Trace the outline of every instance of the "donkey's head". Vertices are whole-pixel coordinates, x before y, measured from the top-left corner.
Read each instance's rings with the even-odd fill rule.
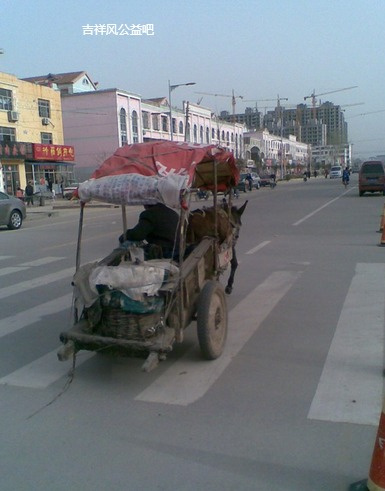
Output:
[[[241,217],[248,203],[247,199],[244,204],[239,208],[236,206],[231,206],[231,209],[229,213],[229,207],[226,201],[225,202],[224,200],[222,205],[225,210],[228,214],[230,218],[231,223],[234,228],[234,237],[236,240],[239,236],[239,232],[242,225]]]

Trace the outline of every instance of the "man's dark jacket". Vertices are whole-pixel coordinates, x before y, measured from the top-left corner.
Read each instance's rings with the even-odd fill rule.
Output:
[[[133,228],[126,231],[124,239],[132,241],[140,241],[145,240],[151,244],[155,244],[160,246],[164,249],[173,249],[175,238],[178,246],[178,238],[176,239],[179,221],[179,216],[174,210],[160,203],[156,203],[158,204],[146,206],[146,209],[140,214],[138,224]],[[118,240],[122,241],[123,237]]]

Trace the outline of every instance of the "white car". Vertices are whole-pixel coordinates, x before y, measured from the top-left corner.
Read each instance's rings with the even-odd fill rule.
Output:
[[[74,197],[74,192],[78,189],[79,183],[73,183],[69,185],[64,187],[63,192],[63,198],[70,200]]]
[[[329,175],[330,179],[337,178],[342,178],[342,171],[343,171],[341,166],[335,166],[331,167],[330,173]]]

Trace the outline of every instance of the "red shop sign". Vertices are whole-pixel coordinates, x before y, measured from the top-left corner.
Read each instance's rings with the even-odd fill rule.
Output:
[[[33,144],[33,158],[36,160],[64,161],[74,161],[74,147],[67,145],[41,144]]]

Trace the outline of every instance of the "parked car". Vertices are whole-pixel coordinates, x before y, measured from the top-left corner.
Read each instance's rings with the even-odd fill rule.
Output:
[[[330,171],[329,176],[330,179],[337,178],[342,178],[342,170],[343,170],[341,166],[332,166]]]
[[[271,182],[271,178],[270,175],[265,174],[260,176],[260,185],[261,187],[270,186]]]
[[[71,183],[63,188],[63,198],[70,200],[74,197],[74,192],[78,189],[79,183]]]
[[[359,196],[363,196],[364,192],[371,192],[369,193],[379,192],[385,195],[385,175],[384,166],[383,162],[379,161],[367,161],[362,164],[359,173],[358,181],[359,187]]]
[[[0,226],[6,226],[10,229],[15,230],[20,228],[24,219],[26,218],[26,207],[24,202],[18,198],[14,197],[0,191]]]
[[[249,173],[241,173],[240,176],[239,182],[237,186],[237,190],[245,192],[249,191],[249,180],[246,179]],[[257,189],[259,189],[260,185],[260,177],[255,174],[251,174],[252,180],[252,188]]]

